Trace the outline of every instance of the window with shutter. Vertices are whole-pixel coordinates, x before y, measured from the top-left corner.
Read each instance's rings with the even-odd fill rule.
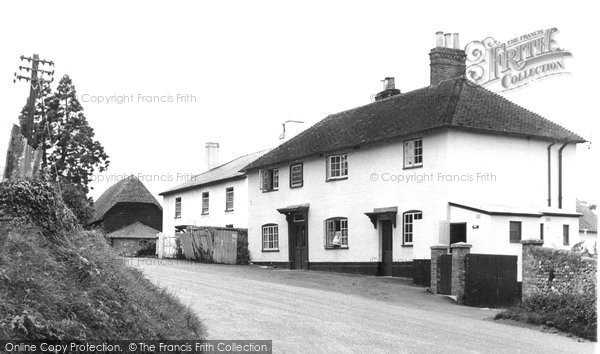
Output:
[[[410,140],[404,142],[404,168],[408,168],[421,167],[423,163],[423,142],[422,138],[418,139]]]
[[[271,169],[267,170],[262,170],[260,174],[261,180],[260,178],[260,182],[261,190],[264,192],[278,190],[279,186],[279,178],[278,169]]]

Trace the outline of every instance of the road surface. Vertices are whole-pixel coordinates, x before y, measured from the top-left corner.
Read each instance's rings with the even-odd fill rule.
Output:
[[[157,285],[167,288],[185,304],[192,307],[207,327],[210,339],[273,339],[273,352],[282,353],[412,353],[432,352],[449,353],[491,353],[504,352],[539,353],[594,352],[595,343],[579,341],[564,335],[543,332],[537,329],[496,322],[492,320],[496,310],[474,308],[458,305],[448,298],[428,293],[424,287],[413,286],[407,279],[361,276],[321,272],[264,269],[254,266],[209,265],[183,261],[148,259],[129,259]]]

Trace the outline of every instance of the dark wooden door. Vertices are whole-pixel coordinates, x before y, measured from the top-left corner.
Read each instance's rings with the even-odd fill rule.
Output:
[[[390,220],[381,221],[382,243],[382,276],[392,276],[393,250],[392,228],[392,224]]]
[[[468,254],[465,260],[465,304],[472,306],[501,307],[510,306],[518,302],[519,298],[518,293],[519,291],[517,279],[517,256],[501,255],[475,254]]]
[[[450,226],[450,244],[456,243],[459,242],[467,242],[467,232],[466,223],[451,223]]]
[[[293,245],[292,251],[290,255],[292,259],[290,261],[294,269],[307,269],[308,261],[308,241],[306,229],[306,222],[302,222],[300,223],[296,222],[292,224],[291,245]]]

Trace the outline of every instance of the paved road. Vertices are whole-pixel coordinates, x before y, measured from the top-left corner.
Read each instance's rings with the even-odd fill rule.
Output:
[[[357,276],[331,273],[265,269],[252,266],[212,265],[156,260],[134,261],[154,283],[169,289],[186,304],[192,307],[207,326],[210,339],[272,339],[274,352],[299,353],[332,353],[345,352],[376,353],[467,352],[580,353],[594,352],[595,343],[578,341],[565,336],[492,321],[495,310],[471,308],[457,305],[447,298],[427,293],[424,288],[413,286],[404,279]]]

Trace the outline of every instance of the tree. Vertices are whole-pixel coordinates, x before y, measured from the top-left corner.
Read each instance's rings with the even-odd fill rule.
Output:
[[[89,184],[94,173],[105,171],[109,164],[108,156],[105,152],[103,147],[95,138],[94,130],[89,124],[84,114],[83,109],[77,98],[76,90],[69,76],[64,75],[53,92],[47,83],[42,87],[36,103],[32,137],[29,143],[32,147],[42,149],[42,168],[51,178],[59,183],[62,189],[68,190],[70,194],[65,196],[71,203],[65,200],[71,209],[80,208],[84,201],[73,196],[80,196],[89,204],[89,200],[84,196],[89,192]],[[27,105],[22,110],[19,119],[22,127],[27,115]]]

